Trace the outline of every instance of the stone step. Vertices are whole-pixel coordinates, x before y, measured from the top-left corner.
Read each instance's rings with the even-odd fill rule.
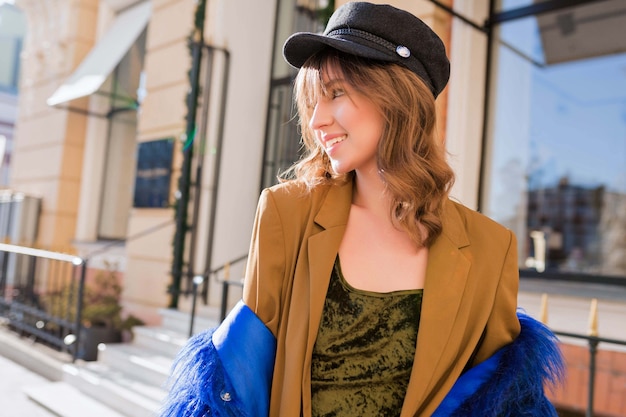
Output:
[[[124,344],[107,344],[104,349],[99,352],[99,362],[109,368],[121,370],[128,376],[149,384],[161,387],[163,386],[171,370],[173,359],[171,355],[166,356],[159,352],[143,346]]]
[[[64,381],[78,389],[95,400],[128,417],[153,417],[157,415],[167,391],[162,388],[152,384],[147,384],[134,378],[130,377],[123,372],[97,362],[64,365]]]
[[[162,318],[162,327],[179,333],[185,335],[189,335],[189,331],[191,326],[191,319],[190,314],[182,311],[171,309],[160,309],[159,312]],[[219,323],[219,318],[220,314],[219,307],[209,306],[201,306],[198,310],[194,318],[193,329],[193,334],[197,333],[203,330],[217,326]]]
[[[28,398],[59,417],[83,417],[87,416],[108,417],[128,417],[108,407],[81,392],[76,388],[65,382],[48,382],[48,383],[32,386],[28,386],[23,389]]]
[[[152,326],[138,326],[133,329],[134,336],[133,341],[133,345],[143,348],[149,349],[153,351],[158,352],[164,356],[174,358],[188,340],[188,336],[182,333],[162,327]]]

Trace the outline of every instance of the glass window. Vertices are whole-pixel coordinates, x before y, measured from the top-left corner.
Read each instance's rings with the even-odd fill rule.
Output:
[[[520,244],[520,267],[547,271],[585,273],[597,275],[626,276],[626,37],[614,36],[626,27],[626,4],[622,1],[604,1],[504,23],[498,29],[493,64],[492,96],[489,126],[490,136],[482,203],[484,213],[515,231]],[[505,2],[502,8],[507,10],[521,2]]]
[[[276,42],[274,48],[274,61],[267,120],[267,130],[261,188],[271,186],[277,182],[277,177],[299,159],[300,144],[295,111],[293,104],[293,90],[292,86],[295,70],[285,63],[282,57],[282,45],[289,35],[297,31],[306,31],[317,32],[323,29],[334,8],[334,1],[324,0],[292,0],[291,4],[287,2],[280,2],[276,30]]]

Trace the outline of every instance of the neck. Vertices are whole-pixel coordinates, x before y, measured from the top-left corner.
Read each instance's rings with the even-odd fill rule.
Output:
[[[383,215],[389,217],[391,205],[391,199],[386,190],[385,185],[377,171],[373,171],[363,172],[357,171],[354,180],[353,195],[352,200],[353,204],[360,207],[368,210],[378,215]]]

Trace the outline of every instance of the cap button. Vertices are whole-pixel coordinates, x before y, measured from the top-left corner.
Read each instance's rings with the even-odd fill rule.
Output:
[[[400,45],[396,47],[396,53],[400,56],[404,58],[406,58],[410,57],[411,53],[409,49],[406,46]]]

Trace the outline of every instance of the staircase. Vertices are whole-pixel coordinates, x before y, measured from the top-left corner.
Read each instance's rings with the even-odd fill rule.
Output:
[[[34,401],[60,417],[153,417],[157,415],[166,392],[164,386],[175,356],[188,339],[190,319],[188,314],[173,310],[163,309],[161,313],[164,323],[160,326],[138,326],[133,329],[134,337],[131,344],[107,344],[98,354],[98,361],[92,362],[81,361],[63,366],[63,381],[27,388],[26,393]],[[196,317],[194,321],[194,333],[218,325],[219,308],[203,307],[203,317]]]

